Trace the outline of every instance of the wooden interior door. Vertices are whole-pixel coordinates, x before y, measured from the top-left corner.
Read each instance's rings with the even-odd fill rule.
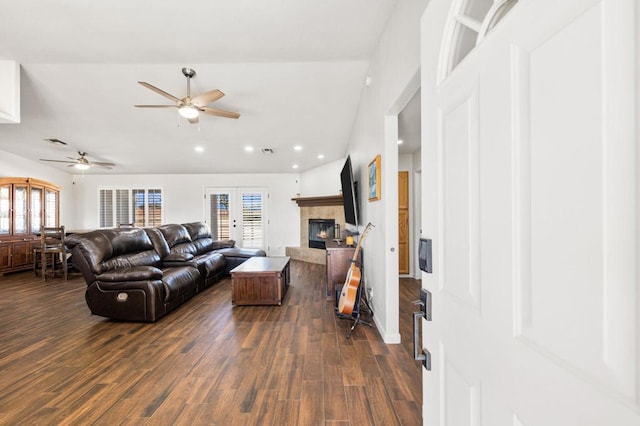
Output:
[[[399,274],[410,274],[410,240],[409,217],[409,171],[398,171],[398,178],[398,247],[399,269]]]

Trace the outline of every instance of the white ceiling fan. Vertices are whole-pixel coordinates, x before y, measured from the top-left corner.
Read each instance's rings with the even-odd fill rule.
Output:
[[[87,170],[93,166],[102,167],[100,168],[110,169],[116,165],[114,163],[106,162],[101,162],[89,161],[86,157],[88,154],[85,152],[78,151],[79,156],[78,158],[68,157],[67,158],[73,161],[63,160],[40,159],[40,161],[50,162],[69,163],[68,167],[74,167],[80,170]]]
[[[217,89],[212,90],[201,94],[191,99],[190,88],[190,79],[196,75],[195,69],[187,68],[182,68],[182,73],[187,79],[187,95],[181,99],[166,92],[146,82],[140,81],[138,83],[147,88],[174,102],[172,105],[134,105],[135,107],[146,108],[178,108],[179,114],[193,124],[198,123],[200,113],[217,116],[236,119],[240,117],[239,113],[208,107],[207,105],[223,97],[224,93]]]

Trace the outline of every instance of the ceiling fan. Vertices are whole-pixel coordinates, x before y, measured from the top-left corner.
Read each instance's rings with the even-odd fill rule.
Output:
[[[195,69],[187,68],[182,68],[182,73],[187,79],[187,94],[184,98],[180,99],[146,82],[140,81],[138,83],[147,88],[176,103],[172,105],[134,105],[135,107],[148,108],[178,108],[179,114],[193,124],[199,122],[199,115],[201,112],[206,114],[223,117],[236,119],[240,117],[238,113],[227,111],[206,106],[206,105],[219,99],[224,96],[224,93],[217,89],[206,92],[192,98],[190,92],[190,79],[196,75]]]
[[[80,170],[86,170],[93,166],[101,167],[106,169],[110,169],[116,165],[114,163],[106,162],[97,162],[89,161],[86,157],[88,153],[84,152],[78,151],[79,156],[78,158],[66,157],[69,159],[74,161],[60,160],[40,159],[40,161],[55,162],[65,163],[69,163],[69,167],[74,167]]]

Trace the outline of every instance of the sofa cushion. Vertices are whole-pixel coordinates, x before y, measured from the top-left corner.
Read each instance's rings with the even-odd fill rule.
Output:
[[[168,262],[184,262],[191,261],[194,257],[192,254],[188,253],[174,253],[167,256],[163,259],[163,261]]]
[[[195,241],[202,238],[210,238],[212,237],[209,226],[205,223],[201,222],[194,222],[190,223],[182,224],[189,234],[192,241]]]
[[[85,259],[86,263],[92,274],[98,275],[112,269],[140,266],[160,266],[160,256],[155,251],[150,239],[142,228],[120,228],[118,229],[103,229],[68,237],[65,241],[68,248],[78,251]]]
[[[247,249],[235,247],[230,247],[226,248],[222,248],[217,250],[216,252],[222,254],[226,257],[251,258],[249,257],[259,256],[263,257],[266,256],[266,252],[264,250],[256,249]]]
[[[202,275],[205,279],[216,275],[220,273],[224,270],[226,266],[226,262],[225,258],[222,254],[211,252],[195,257],[192,262],[195,264]]]
[[[166,302],[184,295],[194,290],[194,283],[200,282],[201,279],[199,271],[193,266],[183,266],[179,267],[166,268],[162,270],[163,274],[162,278],[162,282],[165,289],[165,302]]]
[[[225,248],[231,248],[235,247],[235,240],[229,239],[225,239],[223,240],[219,240],[213,241],[212,250],[217,250]]]
[[[184,243],[191,242],[191,238],[187,230],[184,226],[177,224],[166,224],[168,225],[163,225],[157,228],[163,235],[169,247],[173,247],[178,244]]]

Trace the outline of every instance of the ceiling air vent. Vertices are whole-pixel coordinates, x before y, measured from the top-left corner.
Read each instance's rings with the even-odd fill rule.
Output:
[[[274,150],[271,148],[261,148],[261,152],[264,154],[274,154]]]

